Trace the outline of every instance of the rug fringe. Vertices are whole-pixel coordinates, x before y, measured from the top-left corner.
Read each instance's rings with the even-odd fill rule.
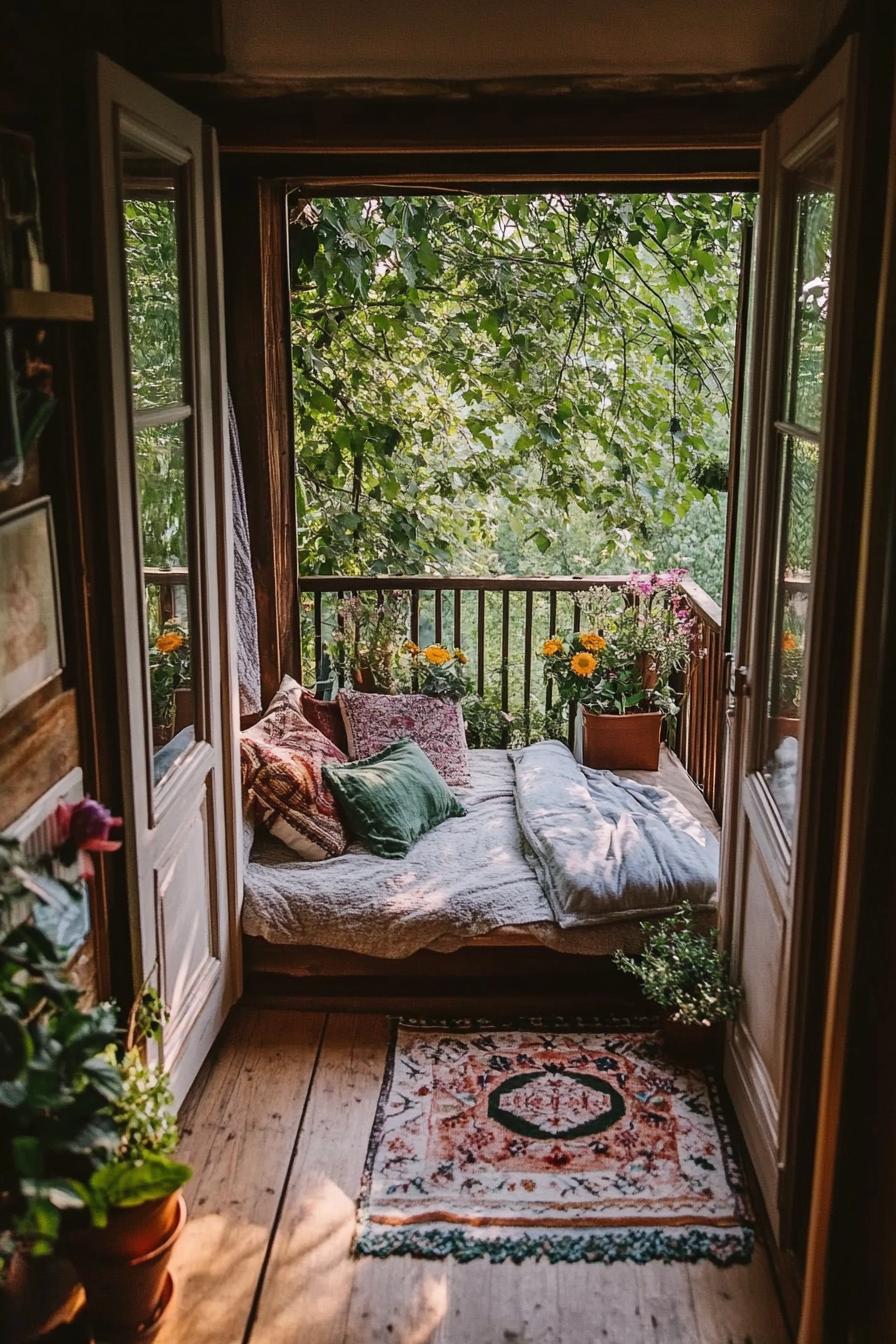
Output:
[[[492,1238],[474,1235],[461,1228],[376,1228],[368,1226],[358,1234],[352,1253],[381,1258],[404,1255],[424,1259],[442,1259],[451,1256],[463,1263],[486,1257],[493,1263],[521,1263],[528,1259],[543,1259],[553,1263],[610,1263],[620,1261],[643,1263],[659,1260],[669,1263],[694,1263],[707,1260],[721,1267],[750,1263],[755,1243],[753,1228],[745,1226],[728,1229],[696,1227],[674,1229],[640,1228],[603,1229],[591,1233],[561,1234],[542,1232]]]

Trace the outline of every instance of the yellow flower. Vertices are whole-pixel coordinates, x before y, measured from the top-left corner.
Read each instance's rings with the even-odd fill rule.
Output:
[[[570,663],[571,670],[577,675],[584,678],[589,676],[593,673],[597,666],[597,660],[592,654],[585,652],[581,652],[572,656]]]
[[[466,665],[468,662],[468,657],[460,647],[454,649],[454,657],[457,662],[462,665]]]
[[[545,657],[550,657],[560,652],[563,648],[563,639],[557,636],[553,636],[544,641],[542,652]]]
[[[444,646],[437,644],[431,644],[423,650],[423,656],[431,665],[438,666],[442,666],[451,660],[452,655]]]
[[[160,634],[155,643],[156,649],[161,653],[165,654],[173,652],[180,648],[184,642],[184,638],[181,634],[174,632]]]
[[[578,635],[578,640],[582,647],[592,653],[596,654],[602,651],[606,646],[606,638],[595,632],[585,632]]]
[[[419,646],[414,641],[408,640],[403,643],[403,651],[408,654],[415,656],[420,653]]]
[[[781,644],[781,650],[784,652],[793,652],[797,650],[798,646],[798,642],[793,633],[787,631],[782,635]]]

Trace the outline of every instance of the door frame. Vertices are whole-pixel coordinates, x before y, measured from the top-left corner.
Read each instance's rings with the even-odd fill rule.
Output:
[[[130,993],[136,993],[147,978],[161,982],[160,951],[164,936],[163,894],[183,826],[183,803],[200,798],[207,847],[210,899],[211,961],[192,987],[189,1011],[164,1034],[160,1055],[166,1068],[176,1063],[175,1093],[178,1101],[202,1061],[240,987],[238,916],[241,858],[240,809],[232,816],[238,785],[235,653],[230,636],[233,626],[231,507],[222,326],[219,230],[214,216],[217,175],[213,140],[195,115],[100,55],[95,55],[91,71],[94,130],[95,258],[99,345],[99,380],[105,412],[100,415],[109,535],[108,569],[96,585],[109,591],[116,690],[130,957]],[[137,480],[133,462],[133,426],[125,261],[121,237],[121,202],[117,168],[122,127],[168,158],[183,183],[185,208],[178,222],[182,273],[181,289],[185,400],[190,406],[189,511],[191,642],[204,673],[193,697],[198,736],[160,785],[153,785],[144,628],[135,636],[135,613],[143,613],[142,544]],[[102,708],[94,705],[96,720],[102,722]]]
[[[788,211],[783,208],[780,175],[799,147],[801,156],[830,124],[824,109],[840,101],[838,139],[843,151],[838,170],[838,209],[832,266],[838,309],[826,343],[824,449],[816,506],[816,550],[809,624],[813,663],[805,687],[797,824],[789,857],[793,906],[779,1133],[784,1170],[778,1203],[783,1269],[797,1283],[804,1254],[822,1046],[817,1028],[830,960],[829,921],[833,898],[837,819],[841,804],[846,716],[851,684],[849,658],[836,656],[838,643],[848,648],[853,628],[852,602],[858,571],[857,535],[839,521],[860,518],[865,466],[854,445],[865,442],[873,336],[862,322],[863,305],[875,301],[882,212],[873,211],[885,178],[886,146],[866,141],[865,130],[882,85],[872,37],[865,31],[849,40],[785,113],[769,129],[764,139],[758,216],[757,330],[766,338],[760,368],[753,368],[747,487],[753,498],[742,533],[755,547],[754,573],[741,614],[736,661],[743,663],[767,622],[767,598],[757,601],[755,574],[767,573],[774,536],[773,519],[761,517],[773,486],[765,437],[772,433],[773,404],[781,376],[787,316],[780,303],[789,258],[781,244],[788,236]],[[723,936],[730,941],[734,920],[734,879],[743,864],[737,813],[744,804],[739,777],[744,761],[756,762],[762,715],[743,711],[743,688],[736,718],[726,789],[722,889]],[[854,90],[846,105],[831,94],[839,83]],[[786,861],[788,848],[770,836],[772,854]],[[786,133],[793,109],[800,113],[797,134]],[[838,612],[837,631],[825,615]]]

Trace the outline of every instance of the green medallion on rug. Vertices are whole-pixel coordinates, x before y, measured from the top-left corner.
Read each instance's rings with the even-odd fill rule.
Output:
[[[703,1070],[684,1068],[663,1058],[659,1033],[640,1023],[613,1026],[536,1019],[509,1024],[397,1022],[367,1157],[355,1249],[357,1254],[524,1261],[709,1260],[720,1265],[749,1261],[754,1241],[748,1200],[721,1111],[716,1081]]]

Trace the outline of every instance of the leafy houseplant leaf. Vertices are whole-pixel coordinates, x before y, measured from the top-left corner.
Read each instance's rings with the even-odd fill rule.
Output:
[[[93,1176],[90,1183],[94,1196],[102,1200],[110,1207],[133,1207],[148,1201],[167,1197],[181,1188],[192,1175],[191,1168],[162,1155],[149,1155],[137,1164],[122,1162],[112,1163],[99,1169]]]

